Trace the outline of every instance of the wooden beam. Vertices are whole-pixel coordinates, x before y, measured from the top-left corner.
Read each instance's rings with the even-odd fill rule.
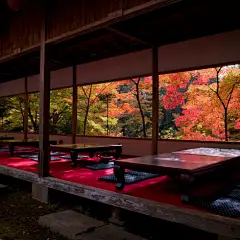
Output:
[[[72,108],[72,144],[75,144],[76,142],[77,126],[77,111],[78,95],[78,89],[76,83],[76,65],[74,65],[73,68],[73,91]]]
[[[27,83],[28,85],[27,78],[28,77],[25,77],[24,82],[24,140],[27,140],[28,139],[27,134],[28,136],[28,115],[29,101],[28,92],[28,88]]]
[[[140,43],[144,45],[151,46],[151,44],[145,41],[131,35],[123,32],[123,31],[118,30],[112,27],[108,27],[105,29],[109,29],[108,30],[117,34],[124,37],[129,39]]]
[[[158,70],[158,48],[154,46],[152,49],[152,153],[153,155],[157,155],[158,153],[158,138],[159,130],[158,126],[159,112],[159,89]]]
[[[21,52],[17,53],[13,53],[0,57],[0,63],[2,63],[10,61],[17,58],[39,50],[40,44],[36,44],[32,46],[27,48],[22,49]]]
[[[131,18],[135,17],[141,14],[146,13],[165,6],[171,5],[178,2],[180,2],[183,0],[151,0],[139,5],[126,10],[120,9],[114,12],[110,13],[109,13],[107,17],[100,20],[81,27],[73,30],[71,30],[60,35],[55,37],[53,37],[47,40],[47,43],[57,43],[65,41],[73,38],[77,36],[81,35],[100,29],[105,28],[111,25],[125,20]]]
[[[38,169],[38,173],[40,177],[44,177],[49,176],[49,162],[50,158],[49,145],[49,119],[50,97],[50,73],[48,57],[45,40],[46,40],[46,21],[45,16],[42,22],[41,32],[40,57],[40,113],[39,136],[39,156]]]

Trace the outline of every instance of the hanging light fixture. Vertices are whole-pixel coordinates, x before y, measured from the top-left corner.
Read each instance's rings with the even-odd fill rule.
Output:
[[[21,10],[22,4],[22,0],[7,0],[7,3],[9,7],[11,10],[16,12],[17,11]]]

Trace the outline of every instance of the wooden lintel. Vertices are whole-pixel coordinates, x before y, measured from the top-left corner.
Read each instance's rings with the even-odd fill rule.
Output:
[[[13,53],[0,57],[0,63],[2,63],[10,61],[13,59],[20,57],[24,55],[26,55],[35,51],[38,51],[40,46],[39,42],[38,44],[36,44],[30,47],[22,49],[21,52],[17,53]]]
[[[140,43],[144,45],[151,46],[151,44],[134,36],[131,35],[123,32],[123,31],[118,30],[112,27],[108,27],[105,29],[109,29],[108,30],[117,34],[124,37]]]
[[[150,0],[145,3],[135,7],[126,10],[120,9],[116,11],[111,13],[105,18],[82,27],[72,30],[69,31],[58,36],[46,40],[47,43],[57,43],[65,41],[73,38],[77,36],[91,32],[100,29],[105,28],[114,24],[130,18],[132,18],[139,15],[143,13],[149,12],[156,9],[182,1],[183,0]]]
[[[28,81],[27,77],[25,77],[24,82],[24,140],[27,140],[28,136],[27,138],[28,132],[28,112],[29,104],[28,89]]]
[[[45,16],[42,22],[41,32],[41,36],[40,59],[40,112],[39,135],[39,156],[38,169],[38,173],[40,177],[44,177],[49,176],[49,161],[50,157],[49,146],[49,119],[50,97],[50,73],[48,57],[45,41],[46,39],[46,21]]]
[[[75,144],[76,142],[77,126],[77,111],[78,95],[78,90],[76,82],[76,65],[74,65],[73,68],[73,91],[72,108],[72,144]]]
[[[158,153],[158,138],[159,130],[158,126],[159,112],[159,89],[158,70],[158,48],[154,46],[152,49],[152,153],[153,155],[157,155]]]

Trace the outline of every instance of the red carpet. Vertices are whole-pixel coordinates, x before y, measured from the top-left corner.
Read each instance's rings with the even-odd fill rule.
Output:
[[[135,184],[127,185],[122,193],[130,195],[137,197],[151,200],[155,201],[169,204],[186,208],[196,209],[195,207],[187,205],[181,204],[181,193],[177,183],[175,183],[166,176],[143,181]],[[89,169],[78,167],[73,169],[70,165],[71,161],[69,160],[62,160],[60,161],[52,161],[50,164],[50,172],[51,176],[64,180],[98,188],[112,191],[116,191],[114,183],[110,183],[99,181],[97,179],[101,176],[108,175],[113,173],[113,169],[101,170],[94,171]],[[24,159],[16,156],[10,158],[8,153],[0,153],[0,164],[3,165],[35,173],[37,173],[37,162],[28,159]],[[213,191],[209,186],[207,191]],[[213,183],[214,189],[216,187]],[[204,193],[206,190],[204,187]]]

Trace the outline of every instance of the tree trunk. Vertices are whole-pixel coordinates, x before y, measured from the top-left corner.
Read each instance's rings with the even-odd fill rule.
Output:
[[[142,107],[139,94],[139,80],[136,84],[136,97],[140,112],[142,120],[143,133],[145,138],[147,137],[146,131],[145,118],[142,108]]]
[[[30,106],[28,109],[28,113],[32,124],[34,129],[35,134],[37,130],[37,125],[35,120],[34,119],[32,114],[31,111]]]
[[[83,91],[87,99],[87,103],[85,115],[84,119],[83,134],[85,137],[86,133],[87,122],[90,106],[90,102],[92,91],[92,85],[91,85],[89,95],[87,96],[86,92],[85,92],[83,87]]]
[[[22,127],[24,130],[24,112],[21,105],[21,102],[19,102],[20,111],[22,118]]]
[[[228,141],[228,108],[224,108],[224,125],[225,137],[225,141]]]
[[[84,129],[83,133],[84,137],[86,134],[87,120],[88,119],[89,107],[90,107],[89,104],[89,99],[88,101],[88,105],[87,105],[84,119],[84,126],[82,127],[84,127],[83,131]]]

